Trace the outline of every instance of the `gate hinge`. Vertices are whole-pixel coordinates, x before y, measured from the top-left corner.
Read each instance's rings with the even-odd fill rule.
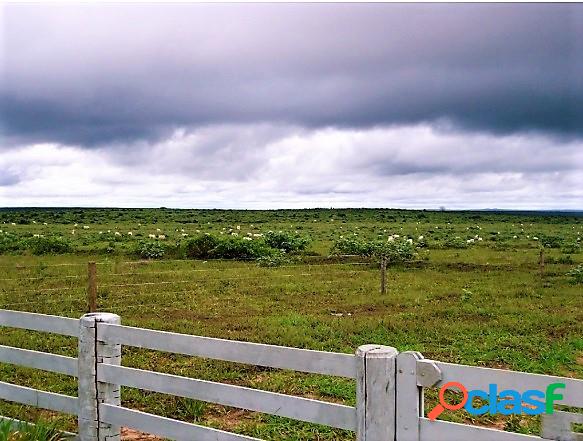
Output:
[[[438,383],[442,378],[442,373],[436,363],[431,360],[422,359],[417,362],[417,385],[424,387],[431,387]]]

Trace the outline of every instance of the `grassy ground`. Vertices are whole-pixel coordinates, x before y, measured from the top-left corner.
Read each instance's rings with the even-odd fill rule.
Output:
[[[427,359],[583,378],[583,285],[572,283],[568,271],[583,261],[581,252],[567,254],[563,244],[576,243],[583,226],[581,217],[355,210],[272,212],[185,212],[153,211],[65,212],[55,220],[46,213],[26,214],[26,222],[19,222],[23,213],[5,213],[5,223],[0,228],[20,235],[58,233],[74,237],[75,254],[39,257],[20,253],[0,255],[0,307],[77,317],[85,310],[86,261],[98,261],[99,309],[120,314],[124,324],[176,332],[349,353],[361,344],[376,343],[422,352]],[[131,258],[132,242],[160,229],[169,241],[180,242],[183,233],[197,235],[197,230],[220,233],[231,228],[242,233],[275,230],[300,230],[314,239],[307,254],[326,256],[335,238],[351,233],[374,239],[395,234],[429,238],[429,246],[421,249],[415,263],[389,267],[388,294],[379,294],[379,272],[376,264],[305,257],[276,268],[262,268],[253,262],[164,260],[143,262]],[[124,365],[345,403],[354,405],[354,385],[352,381],[125,348]],[[123,405],[268,439],[353,439],[350,433],[204,403],[124,388]],[[0,338],[3,344],[75,356],[76,341],[69,338],[3,329]],[[75,382],[66,377],[0,364],[1,380],[76,395]],[[537,417],[487,418],[475,422],[527,433],[537,433],[539,424]],[[33,420],[40,412],[0,401],[0,415]],[[543,236],[562,243],[544,250],[547,263],[541,276],[538,264],[540,240]],[[101,240],[98,231],[124,231],[111,253],[104,252],[110,241]],[[461,250],[442,245],[451,236],[465,241],[476,236],[484,238]],[[455,421],[475,421],[459,411],[443,417]],[[65,417],[62,427],[74,430],[74,421]],[[427,408],[431,408],[436,394],[428,393]]]

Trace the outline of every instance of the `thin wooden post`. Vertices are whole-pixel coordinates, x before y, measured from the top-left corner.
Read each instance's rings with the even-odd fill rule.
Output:
[[[397,350],[392,347],[377,345],[365,345],[358,348],[356,352],[357,362],[357,403],[356,407],[357,417],[357,441],[393,441],[395,437],[396,405],[396,370]]]
[[[386,256],[382,256],[381,258],[380,267],[380,274],[381,278],[380,285],[380,293],[382,294],[386,294],[386,274],[387,260]]]
[[[544,274],[545,259],[544,252],[544,248],[541,248],[539,254],[539,268],[541,276]]]
[[[97,312],[97,279],[96,262],[88,262],[88,278],[87,299],[88,307],[87,309],[89,313]]]
[[[121,364],[121,345],[101,342],[97,340],[97,327],[99,323],[120,324],[120,317],[114,314],[104,313],[91,313],[83,316],[80,320],[78,359],[78,401],[79,405],[78,426],[79,441],[120,441],[120,428],[101,422],[99,416],[99,405],[103,403],[120,406],[120,386],[99,381],[100,364]]]

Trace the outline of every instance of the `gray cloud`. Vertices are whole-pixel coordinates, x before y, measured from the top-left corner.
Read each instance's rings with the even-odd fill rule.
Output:
[[[13,186],[17,184],[21,181],[21,177],[17,174],[7,169],[0,169],[0,187],[6,187]]]
[[[583,135],[583,4],[554,4],[227,4],[123,5],[11,5],[4,6],[0,92],[3,145],[49,142],[86,146],[113,145],[123,149],[140,142],[151,144],[170,138],[177,128],[194,129],[211,125],[273,125],[313,129],[326,127],[359,128],[446,121],[458,129],[502,134],[538,131],[575,139]],[[246,140],[253,146],[255,134]]]
[[[141,206],[258,208],[333,206],[385,206],[415,208],[482,208],[487,207],[510,208],[580,209],[583,198],[583,141],[559,141],[554,137],[537,134],[506,135],[444,131],[428,125],[358,129],[299,129],[288,126],[271,126],[265,124],[208,126],[192,131],[179,130],[161,142],[124,145],[125,155],[117,148],[86,149],[55,144],[39,144],[0,151],[0,172],[8,170],[21,177],[19,182],[9,187],[0,187],[0,205]]]

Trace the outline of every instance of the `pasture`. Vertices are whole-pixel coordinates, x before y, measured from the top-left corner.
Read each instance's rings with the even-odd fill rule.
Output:
[[[184,333],[321,350],[352,352],[361,344],[374,343],[421,351],[427,357],[443,361],[583,378],[583,285],[576,269],[582,264],[583,217],[572,214],[407,211],[399,210],[323,210],[239,211],[147,209],[0,209],[0,308],[78,317],[86,311],[87,261],[97,261],[98,310],[120,314],[123,324]],[[125,348],[125,365],[354,405],[354,382],[345,380]],[[350,433],[219,406],[123,388],[123,405],[266,439],[351,439]],[[209,234],[218,237],[249,237],[248,242],[262,241],[269,230],[309,238],[307,248],[259,263],[256,259],[187,259],[184,250],[189,240]],[[344,239],[385,242],[392,236],[413,241],[416,255],[407,261],[388,265],[386,295],[379,292],[379,266],[376,257],[329,256],[335,242]],[[63,376],[0,364],[1,380],[75,395],[75,382]],[[75,355],[75,339],[2,329],[0,344],[70,355]],[[473,417],[459,412],[444,415],[445,419],[470,421],[525,433],[538,432],[538,417]],[[0,401],[0,415],[32,419],[38,415],[57,419],[51,414]],[[142,259],[139,246],[156,244],[157,258]],[[65,245],[61,251],[43,249],[37,245],[48,238]],[[57,423],[70,431],[75,422],[63,417]],[[544,268],[539,263],[541,248],[544,252]]]

